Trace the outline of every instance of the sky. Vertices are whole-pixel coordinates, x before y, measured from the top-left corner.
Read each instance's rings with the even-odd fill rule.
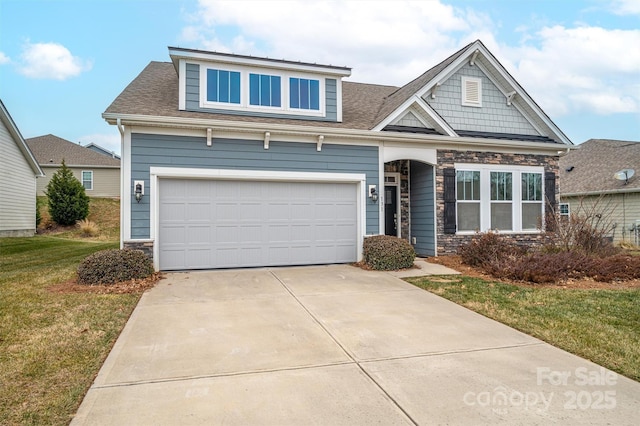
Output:
[[[543,0],[303,1],[129,0],[0,0],[0,97],[25,138],[51,134],[85,145],[93,142],[119,154],[120,137],[116,127],[108,125],[100,115],[150,61],[170,61],[167,47],[171,46],[351,67],[353,72],[347,81],[402,86],[471,42],[479,38],[527,92],[576,145],[594,137],[640,141],[640,0]]]

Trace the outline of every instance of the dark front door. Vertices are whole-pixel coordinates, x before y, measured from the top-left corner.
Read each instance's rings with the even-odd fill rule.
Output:
[[[385,186],[385,195],[384,199],[385,205],[385,235],[397,236],[397,226],[398,222],[397,211],[397,186]]]

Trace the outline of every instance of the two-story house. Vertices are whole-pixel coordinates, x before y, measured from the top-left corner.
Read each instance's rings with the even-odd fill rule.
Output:
[[[428,256],[450,253],[477,231],[497,230],[522,243],[538,243],[546,215],[553,213],[557,201],[556,178],[559,151],[565,151],[573,144],[479,40],[471,43],[402,87],[349,82],[350,68],[169,47],[170,62],[151,62],[124,90],[103,113],[104,120],[118,127],[122,137],[122,246],[148,249],[158,270],[173,270],[355,262],[361,259],[363,239],[370,235],[386,234],[408,239],[419,255]]]

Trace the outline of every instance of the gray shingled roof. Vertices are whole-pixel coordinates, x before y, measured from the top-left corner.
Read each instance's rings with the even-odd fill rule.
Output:
[[[597,192],[610,192],[620,190],[635,190],[640,191],[640,142],[600,139],[591,139],[579,145],[579,149],[571,151],[559,159],[559,176],[560,194],[577,194]],[[635,174],[626,185],[621,181],[614,179],[614,173],[627,168],[635,169]],[[572,171],[566,171],[572,167]]]
[[[385,99],[377,115],[374,126],[381,122],[408,99],[429,83],[432,79],[459,57],[474,43],[470,43],[440,63],[428,70],[420,76],[397,90]]]
[[[104,113],[132,114],[203,119],[212,119],[212,113],[183,111],[178,110],[178,77],[172,63],[168,62],[151,62],[125,89],[113,102]],[[278,124],[309,125],[320,127],[333,127],[366,130],[372,128],[377,113],[385,97],[395,91],[398,87],[347,82],[343,83],[343,123],[290,119],[237,115],[219,113],[215,114],[214,119]]]
[[[120,167],[120,160],[109,157],[77,144],[53,135],[49,134],[47,135],[26,139],[25,141],[34,155],[37,161],[41,166],[56,165],[60,165],[64,158],[66,166],[95,166]]]

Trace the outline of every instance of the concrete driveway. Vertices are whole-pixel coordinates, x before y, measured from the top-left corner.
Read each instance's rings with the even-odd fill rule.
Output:
[[[640,407],[640,384],[415,287],[388,273],[367,271],[344,265],[329,266],[172,273],[142,298],[71,423],[75,425],[174,425],[197,424],[259,425],[480,424],[637,424]]]

